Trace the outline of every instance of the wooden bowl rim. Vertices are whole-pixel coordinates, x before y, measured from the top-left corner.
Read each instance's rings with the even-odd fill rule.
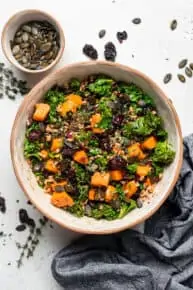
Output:
[[[183,157],[183,142],[181,128],[179,119],[176,111],[172,103],[168,98],[164,92],[160,89],[158,85],[147,76],[143,73],[137,70],[121,64],[104,61],[91,61],[87,62],[80,62],[72,64],[66,65],[62,68],[57,70],[51,74],[46,77],[35,86],[29,93],[25,98],[20,107],[16,115],[12,129],[10,142],[11,158],[15,174],[18,181],[22,189],[28,198],[42,214],[46,216],[51,220],[63,227],[78,233],[91,234],[96,234],[100,235],[105,234],[110,234],[122,231],[135,226],[145,221],[157,211],[167,198],[175,185],[177,181],[180,171],[182,165]],[[180,142],[179,143],[179,155],[175,171],[176,171],[172,182],[166,193],[162,197],[159,202],[155,205],[153,209],[149,211],[141,217],[137,219],[132,221],[127,225],[120,226],[115,229],[91,230],[81,228],[74,226],[70,226],[61,222],[56,218],[52,216],[37,203],[31,200],[30,195],[27,191],[23,182],[19,175],[17,167],[15,160],[15,153],[16,148],[14,148],[15,132],[17,125],[18,118],[23,108],[37,90],[44,86],[45,83],[49,82],[50,79],[53,78],[62,71],[68,71],[69,68],[80,66],[99,65],[106,65],[110,67],[116,67],[122,70],[126,70],[127,72],[136,74],[154,87],[164,101],[169,107],[174,115],[174,119],[175,121]]]
[[[22,71],[29,74],[35,74],[42,73],[46,72],[52,68],[58,63],[62,56],[64,51],[65,45],[65,39],[64,32],[58,20],[48,13],[41,10],[35,9],[25,9],[27,10],[22,10],[18,12],[17,12],[10,17],[4,26],[2,31],[1,40],[1,44],[3,52],[9,62],[17,68]],[[58,30],[60,38],[60,48],[56,57],[53,62],[46,67],[42,69],[38,70],[32,70],[25,68],[16,61],[18,60],[13,61],[8,52],[6,48],[6,43],[5,38],[6,40],[6,34],[9,28],[10,23],[14,20],[14,18],[21,16],[25,14],[34,14],[36,13],[41,14],[52,20],[54,23],[55,21],[55,26]]]

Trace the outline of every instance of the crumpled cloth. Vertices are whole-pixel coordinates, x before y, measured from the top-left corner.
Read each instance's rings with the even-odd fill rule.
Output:
[[[60,285],[67,289],[79,290],[84,289],[96,289],[131,290],[135,289],[140,290],[184,290],[193,289],[193,134],[184,139],[184,160],[179,179],[172,193],[168,199],[156,214],[145,223],[144,234],[133,230],[128,230],[117,234],[106,236],[95,236],[91,235],[85,236],[63,249],[54,257],[52,265],[52,272],[54,277]]]

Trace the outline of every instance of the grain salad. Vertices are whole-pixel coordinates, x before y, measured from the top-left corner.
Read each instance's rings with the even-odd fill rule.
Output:
[[[24,155],[30,165],[38,183],[50,197],[51,203],[55,206],[71,213],[79,217],[86,216],[98,219],[114,220],[125,216],[129,212],[137,207],[142,207],[145,199],[152,194],[154,187],[161,178],[165,167],[173,161],[175,153],[168,141],[168,135],[164,128],[162,119],[157,112],[153,99],[133,83],[126,83],[114,80],[110,77],[102,75],[95,75],[81,81],[75,79],[71,80],[67,86],[63,87],[55,86],[46,93],[41,102],[35,105],[33,115],[27,122],[24,145]]]

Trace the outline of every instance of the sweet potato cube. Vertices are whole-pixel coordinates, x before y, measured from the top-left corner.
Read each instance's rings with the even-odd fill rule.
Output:
[[[134,180],[132,181],[127,182],[124,186],[124,190],[125,194],[128,198],[130,198],[137,192],[138,188],[138,185],[137,184]]]
[[[58,171],[58,169],[54,161],[55,160],[50,159],[46,161],[45,165],[45,169],[50,172],[55,173],[59,172]]]
[[[35,107],[35,111],[33,115],[33,120],[38,121],[44,121],[46,118],[50,110],[50,106],[48,104],[42,103],[38,103],[40,104],[36,104]]]
[[[111,172],[110,170],[110,175],[112,180],[117,181],[119,181],[123,179],[124,173],[123,171],[119,170],[112,170]]]
[[[78,162],[79,163],[84,165],[88,164],[88,157],[85,151],[81,150],[76,152],[75,153],[73,156],[74,161]]]
[[[91,178],[91,184],[94,186],[98,187],[102,186],[107,187],[109,183],[110,179],[110,174],[107,172],[95,172]]]
[[[157,141],[155,137],[153,136],[152,136],[148,138],[142,143],[142,148],[146,149],[147,150],[151,150],[155,148],[157,144]]]
[[[138,165],[137,167],[136,174],[141,177],[147,176],[151,170],[151,167],[148,165]]]
[[[72,102],[77,107],[83,104],[81,103],[83,102],[81,96],[73,94],[71,94],[67,96],[67,100]]]
[[[95,199],[95,195],[96,193],[94,189],[90,189],[88,195],[88,199],[92,201],[96,200]]]
[[[100,134],[104,132],[104,129],[100,128],[96,128],[96,125],[100,122],[102,118],[100,114],[98,113],[97,113],[93,115],[92,116],[90,119],[90,123],[93,133],[98,134]]]
[[[55,206],[61,208],[65,207],[69,207],[73,206],[74,202],[72,198],[72,197],[69,196],[66,192],[62,192],[60,193],[54,192],[51,198],[51,203]]]
[[[52,140],[51,151],[54,152],[59,149],[60,150],[61,149],[63,145],[63,141],[62,138],[56,138]]]
[[[112,201],[114,199],[116,191],[116,188],[114,186],[110,185],[109,185],[106,190],[105,195],[105,201],[108,202]]]
[[[138,143],[134,143],[134,144],[128,147],[128,154],[130,158],[138,157],[140,153],[141,149],[140,148],[140,144]]]
[[[48,151],[46,150],[41,150],[39,153],[40,157],[42,157],[42,159],[47,159],[48,155]]]

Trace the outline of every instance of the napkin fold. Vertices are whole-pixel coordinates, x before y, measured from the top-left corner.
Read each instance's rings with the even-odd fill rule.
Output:
[[[79,290],[84,289],[94,289],[131,290],[135,289],[140,290],[184,290],[193,289],[193,134],[184,139],[184,158],[180,176],[178,181],[172,193],[168,199],[156,214],[145,223],[144,233],[131,230],[108,236],[95,236],[91,235],[85,236],[60,251],[54,258],[52,264],[52,272],[54,277],[60,285],[67,289]]]

